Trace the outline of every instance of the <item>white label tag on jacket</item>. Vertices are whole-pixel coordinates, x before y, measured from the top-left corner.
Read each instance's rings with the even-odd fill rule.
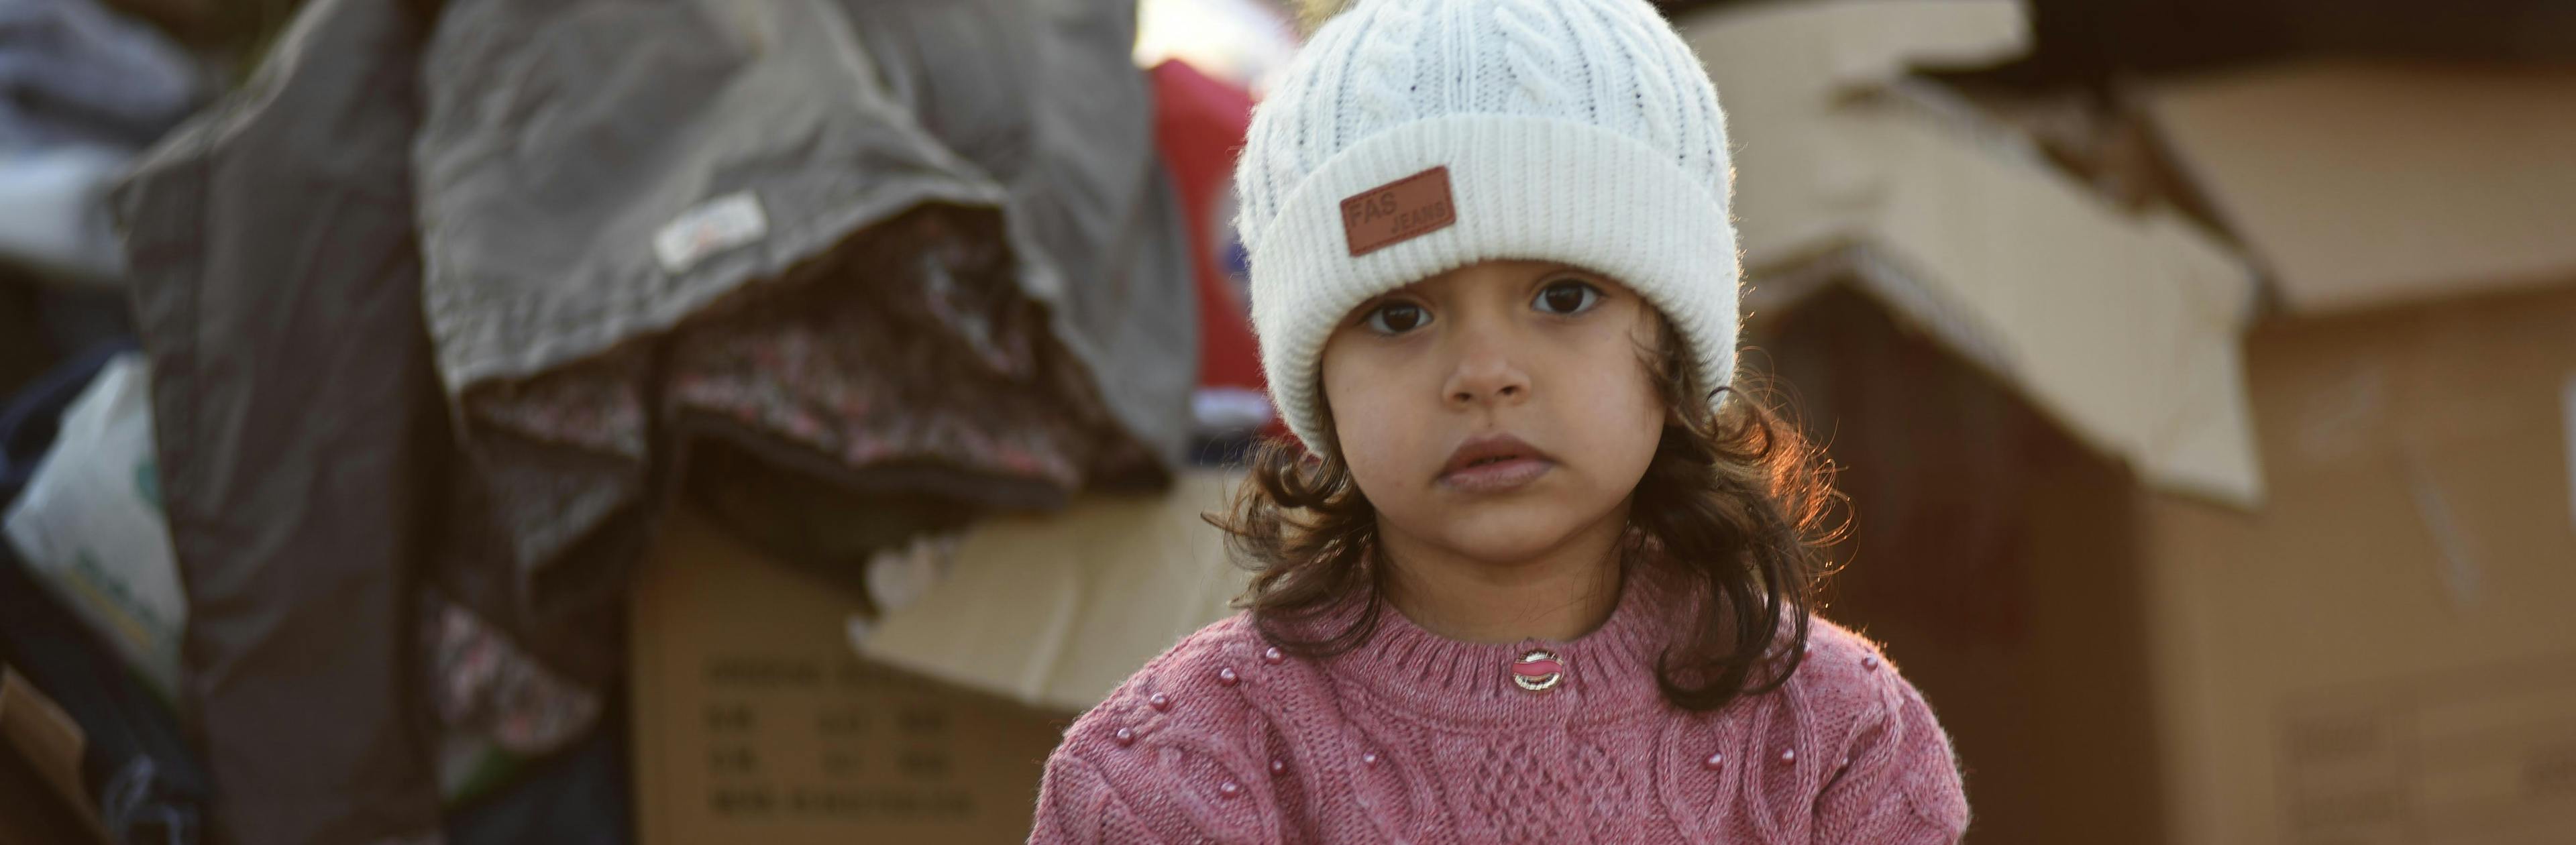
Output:
[[[696,206],[667,224],[654,237],[654,250],[665,272],[681,273],[710,255],[761,239],[766,235],[767,221],[760,205],[752,192],[744,191],[723,196]]]

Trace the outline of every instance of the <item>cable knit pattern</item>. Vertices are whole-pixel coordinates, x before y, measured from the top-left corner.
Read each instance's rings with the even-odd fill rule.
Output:
[[[1242,615],[1202,629],[1150,664],[1074,724],[1046,767],[1032,843],[1945,843],[1959,840],[1969,816],[1950,744],[1923,700],[1871,644],[1841,627],[1816,619],[1805,664],[1782,689],[1704,715],[1678,710],[1659,697],[1651,667],[1666,629],[1655,590],[1633,586],[1603,627],[1571,643],[1466,644],[1430,634],[1389,610],[1372,639],[1351,653],[1319,661],[1275,655]],[[1564,679],[1552,690],[1530,693],[1510,681],[1510,662],[1536,647],[1562,656]]]
[[[1249,254],[1251,308],[1273,401],[1292,430],[1312,448],[1325,448],[1318,370],[1322,345],[1339,319],[1372,296],[1446,270],[1488,259],[1557,260],[1611,276],[1651,301],[1691,343],[1693,365],[1712,388],[1733,381],[1739,323],[1739,261],[1730,208],[1732,186],[1724,119],[1713,84],[1690,48],[1646,0],[1360,0],[1320,28],[1291,61],[1253,115],[1235,179],[1242,201],[1236,226]],[[1354,255],[1342,201],[1436,167],[1448,169],[1455,223]]]

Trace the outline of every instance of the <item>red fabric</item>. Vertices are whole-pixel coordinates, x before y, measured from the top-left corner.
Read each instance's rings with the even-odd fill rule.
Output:
[[[1155,133],[1162,158],[1175,179],[1187,219],[1193,269],[1200,301],[1201,349],[1200,387],[1264,388],[1257,346],[1241,286],[1224,267],[1225,252],[1234,239],[1231,217],[1231,179],[1237,153],[1243,145],[1254,101],[1248,92],[1208,76],[1178,60],[1167,60],[1150,70],[1156,104]]]

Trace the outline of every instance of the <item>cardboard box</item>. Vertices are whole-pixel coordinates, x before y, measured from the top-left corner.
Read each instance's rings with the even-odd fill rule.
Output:
[[[2142,523],[2154,546],[2145,584],[2160,732],[2172,755],[2165,786],[2175,842],[2576,842],[2576,472],[2576,221],[2564,208],[2575,191],[2576,76],[2563,69],[2314,63],[2247,70],[2155,85],[2146,99],[2169,155],[2272,277],[2281,310],[2247,335],[2245,356],[2269,498],[2250,513],[2151,499]]]
[[[1752,316],[1794,307],[1796,298],[1825,282],[1857,285],[1954,352],[2015,385],[2017,391],[2089,447],[2125,461],[2155,486],[2242,505],[2261,500],[2236,345],[2256,302],[2251,270],[2221,240],[2171,209],[2130,210],[2055,166],[2033,141],[1911,70],[1999,64],[2030,48],[2028,11],[2016,0],[1835,0],[1726,6],[1678,21],[1727,108],[1740,245],[1750,280],[1744,308]]]
[[[639,839],[645,845],[715,845],[748,841],[784,845],[866,842],[1019,843],[1027,838],[1042,766],[1070,718],[946,685],[860,658],[850,645],[850,623],[863,604],[834,585],[761,556],[685,510],[669,519],[635,584],[632,609],[632,677]]]
[[[2286,67],[2162,86],[2143,97],[2167,157],[2251,255],[2213,261],[2194,252],[2227,250],[2158,213],[2127,219],[2074,199],[2020,139],[1903,70],[2011,43],[2010,29],[1967,6],[1849,2],[1722,11],[1695,19],[1693,38],[1729,103],[1752,283],[1748,339],[1804,406],[1810,433],[1831,444],[1857,519],[1827,614],[1881,640],[1937,709],[1964,762],[1977,843],[2576,843],[2576,398],[2576,218],[2564,213],[2576,157],[2565,154],[2570,80],[2563,70]],[[2272,312],[2258,317],[2211,269],[2233,264],[2267,270]]]
[[[2576,843],[2576,514],[2570,514],[2576,461],[2576,285],[2264,326],[2247,340],[2265,473],[2275,492],[2262,510],[2246,514],[2160,498],[2150,500],[2143,525],[2154,546],[2147,593],[2163,734],[2174,754],[2168,781],[2177,841],[2224,843]]]
[[[1828,432],[1858,519],[1827,614],[1879,639],[1937,709],[1965,765],[1977,843],[2576,843],[2576,474],[2576,284],[2549,290],[2323,318],[2281,318],[2251,333],[2245,350],[2268,499],[2252,511],[2153,489],[2115,459],[2084,446],[2001,382],[1904,324],[1855,286],[1820,295],[1752,327],[1755,340],[1802,397],[1814,431]]]
[[[0,845],[103,845],[108,841],[80,776],[85,737],[78,725],[51,700],[12,669],[0,665]]]

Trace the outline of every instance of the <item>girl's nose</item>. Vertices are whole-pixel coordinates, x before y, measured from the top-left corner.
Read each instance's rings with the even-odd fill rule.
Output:
[[[1525,399],[1530,391],[1528,375],[1516,362],[1507,339],[1489,336],[1468,339],[1444,388],[1447,402],[1461,407],[1482,404],[1516,403]]]

